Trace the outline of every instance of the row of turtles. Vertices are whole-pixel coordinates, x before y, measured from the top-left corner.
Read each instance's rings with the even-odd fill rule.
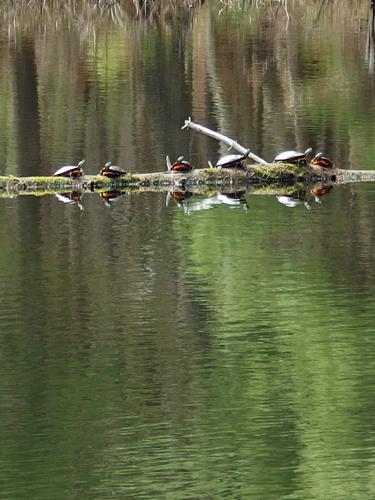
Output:
[[[301,165],[308,165],[307,159],[313,148],[308,148],[305,152],[289,151],[285,151],[277,155],[274,160],[274,163],[285,163]],[[225,168],[243,168],[243,163],[249,155],[250,149],[243,154],[233,154],[227,155],[219,159],[215,167],[209,162],[210,167],[220,169]],[[64,166],[60,168],[53,174],[54,176],[78,178],[84,175],[83,166],[86,160],[82,160],[76,165]],[[193,165],[189,162],[180,157],[176,161],[172,163],[167,155],[166,158],[166,165],[169,172],[186,172],[194,169]],[[126,175],[126,171],[117,166],[113,165],[108,161],[100,171],[100,175],[112,178],[118,177]],[[312,165],[330,169],[333,168],[332,162],[327,158],[322,155],[322,153],[318,153],[309,163]]]
[[[331,161],[320,152],[314,156],[314,158],[308,163],[308,155],[312,152],[312,148],[308,148],[305,152],[287,151],[282,152],[275,157],[273,161],[275,163],[284,163],[302,165],[306,166],[308,164],[325,168],[332,169],[333,165]],[[250,150],[248,150],[243,154],[233,154],[227,155],[219,159],[215,166],[215,167],[209,162],[210,167],[220,169],[225,168],[243,168],[243,163],[250,154]],[[175,171],[180,172],[193,170],[194,166],[189,162],[184,160],[182,156],[178,158],[176,162],[172,163],[171,162],[168,156],[166,158],[166,163],[168,171]]]

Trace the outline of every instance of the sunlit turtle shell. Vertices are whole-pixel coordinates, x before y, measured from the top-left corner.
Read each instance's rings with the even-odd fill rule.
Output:
[[[100,170],[100,175],[108,177],[117,177],[125,175],[128,173],[121,168],[117,166],[111,164],[111,162],[107,162],[104,167],[104,168]]]
[[[250,152],[250,150],[248,150],[244,155],[238,154],[233,154],[227,155],[219,159],[217,163],[216,164],[216,168],[243,168],[242,162],[247,158]]]
[[[291,150],[289,151],[285,151],[280,153],[274,158],[274,162],[289,163],[306,164],[307,155],[312,151],[312,148],[308,148],[304,153]]]
[[[183,159],[183,156],[181,156],[173,163],[171,163],[168,154],[166,157],[166,163],[168,171],[181,172],[191,171],[194,167],[191,163]]]
[[[82,168],[85,162],[85,160],[83,160],[78,163],[78,165],[74,165],[64,166],[58,169],[53,175],[54,176],[69,177],[79,177],[83,175],[84,175],[83,168]]]

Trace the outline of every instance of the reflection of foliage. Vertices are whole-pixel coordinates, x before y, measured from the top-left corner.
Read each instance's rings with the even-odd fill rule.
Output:
[[[250,196],[248,200],[251,208],[249,213],[222,209],[196,214],[183,225],[179,216],[175,218],[174,232],[181,238],[188,232],[187,269],[200,285],[199,290],[212,307],[207,332],[217,349],[208,386],[217,388],[211,396],[211,405],[201,422],[202,428],[214,428],[220,420],[220,427],[237,429],[232,439],[214,437],[215,445],[248,465],[250,470],[257,466],[261,478],[265,474],[280,487],[279,469],[267,467],[266,451],[275,444],[278,456],[273,457],[274,464],[288,462],[288,468],[296,459],[307,480],[302,487],[317,489],[313,497],[323,499],[332,486],[327,484],[333,459],[339,462],[339,493],[333,493],[335,499],[346,495],[340,485],[347,485],[348,470],[361,475],[357,466],[366,443],[355,445],[356,433],[363,438],[360,427],[370,425],[371,417],[364,412],[357,419],[351,411],[366,405],[367,391],[375,381],[372,367],[361,367],[362,360],[368,359],[367,346],[361,342],[364,337],[373,345],[371,324],[367,321],[375,300],[372,295],[374,272],[369,276],[366,268],[373,259],[369,254],[361,261],[362,248],[367,246],[364,232],[357,246],[343,244],[337,249],[337,241],[330,236],[330,221],[303,210],[280,209],[275,200]],[[354,238],[353,228],[345,223],[345,215],[336,218],[336,230],[345,242]],[[240,470],[243,497],[261,486],[256,480],[252,487],[245,479],[246,473]],[[297,441],[291,446],[296,454],[290,454],[282,445],[284,438],[289,445],[294,436]],[[209,468],[218,466],[205,457]],[[324,492],[319,492],[318,483],[324,482]],[[361,486],[354,481],[352,486],[356,492]],[[255,496],[261,498],[268,496],[264,491]],[[363,377],[368,379],[362,390]],[[372,437],[369,449],[375,445]]]
[[[88,29],[97,23],[111,23],[118,26],[123,26],[128,22],[135,19],[150,21],[162,20],[166,22],[173,20],[179,22],[186,22],[191,16],[193,12],[203,4],[205,0],[96,0],[92,1],[78,0],[27,0],[9,0],[2,3],[5,18],[11,23],[18,26],[25,23],[29,24],[53,21],[59,23],[67,20],[77,22]]]

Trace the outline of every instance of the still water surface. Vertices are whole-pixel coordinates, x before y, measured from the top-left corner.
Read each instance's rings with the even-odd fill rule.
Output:
[[[246,204],[228,205],[191,197],[181,207],[163,193],[124,194],[107,207],[97,194],[86,194],[81,201],[84,210],[51,196],[0,198],[0,402],[0,499],[126,498],[211,499],[370,499],[375,497],[374,364],[375,282],[375,184],[338,186],[318,201],[308,192],[308,203],[287,208],[273,195],[246,194]],[[62,165],[85,157],[91,174],[108,160],[135,171],[160,171],[167,153],[173,158],[181,154],[198,164],[215,161],[224,150],[211,139],[178,130],[188,116],[247,144],[268,160],[282,149],[311,147],[321,150],[343,168],[375,169],[373,70],[367,36],[368,4],[359,0],[338,10],[336,1],[319,10],[313,1],[306,10],[296,1],[288,14],[277,8],[219,10],[217,3],[205,4],[186,20],[149,24],[127,19],[123,26],[108,22],[85,26],[59,17],[52,23],[28,17],[2,31],[0,50],[2,69],[0,80],[1,121],[0,164],[3,172],[21,175],[47,174]]]

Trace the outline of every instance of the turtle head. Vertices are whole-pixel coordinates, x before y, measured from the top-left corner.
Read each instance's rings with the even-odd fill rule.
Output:
[[[111,163],[110,161],[106,163],[104,167],[106,169],[107,169],[112,165],[112,161]]]

